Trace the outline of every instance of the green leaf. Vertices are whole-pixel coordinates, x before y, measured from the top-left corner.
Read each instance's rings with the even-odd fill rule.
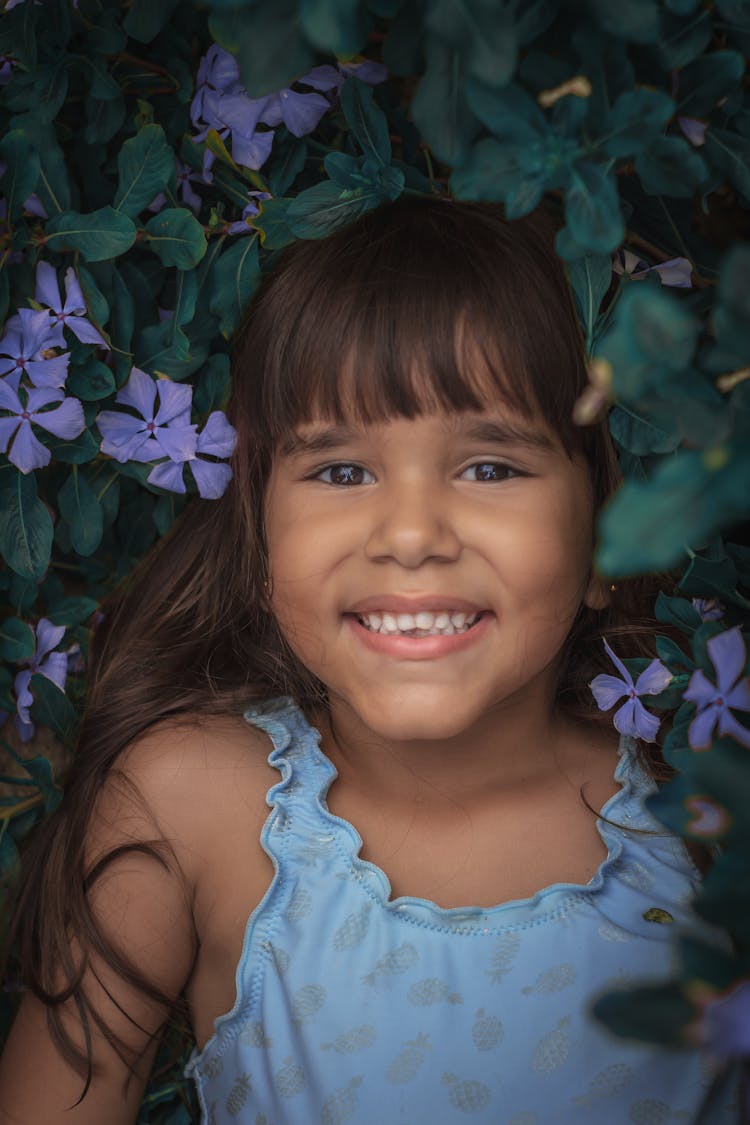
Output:
[[[585,255],[566,264],[567,272],[574,294],[579,315],[586,336],[587,352],[591,350],[594,333],[594,326],[597,320],[601,303],[608,291],[612,280],[612,263],[609,254],[601,255]]]
[[[484,137],[475,144],[462,167],[453,171],[450,182],[451,189],[457,200],[476,199],[491,201],[503,200],[523,174],[520,163],[524,145],[500,142],[491,137]]]
[[[180,0],[132,0],[128,11],[123,23],[125,29],[132,38],[142,43],[150,43],[168,22]]]
[[[109,206],[84,215],[70,210],[51,217],[46,226],[46,245],[58,253],[65,250],[78,250],[86,260],[94,262],[116,257],[124,253],[134,244],[136,237],[136,227],[130,218]]]
[[[163,265],[175,267],[182,270],[189,270],[196,266],[205,254],[207,245],[204,229],[189,209],[182,207],[164,209],[150,220],[145,227],[150,248],[157,254]]]
[[[258,252],[259,233],[238,239],[229,249],[224,249],[213,270],[209,308],[219,319],[219,329],[224,337],[229,337],[237,326],[248,302],[259,282],[261,274]]]
[[[99,444],[88,429],[72,440],[61,439],[47,444],[53,460],[71,464],[80,464],[89,462],[97,456],[99,451]]]
[[[587,250],[602,253],[610,253],[617,248],[624,236],[625,230],[619,203],[617,188],[613,177],[604,166],[582,161],[574,165],[571,171],[570,184],[565,194],[567,227],[574,240]]]
[[[40,169],[39,180],[36,191],[49,215],[69,210],[71,206],[71,180],[70,171],[57,137],[56,129],[51,125],[46,125],[36,129],[34,135],[40,158]]]
[[[0,195],[5,197],[7,218],[12,222],[22,214],[24,201],[35,191],[40,173],[40,157],[28,137],[23,131],[16,129],[6,134],[0,142],[0,158],[7,165],[0,179]]]
[[[287,192],[305,166],[307,156],[308,146],[305,140],[291,135],[279,144],[277,130],[277,138],[274,142],[272,157],[263,168],[272,197],[281,197]]]
[[[659,65],[665,71],[678,70],[686,66],[703,53],[707,46],[711,43],[713,32],[711,12],[705,9],[687,19],[665,12],[661,13],[661,37],[655,49],[655,55]]]
[[[669,667],[673,672],[675,667],[681,667],[690,670],[694,669],[694,663],[690,657],[686,655],[672,639],[663,635],[657,635],[656,640],[656,649],[659,659]]]
[[[14,662],[28,660],[33,656],[35,649],[35,633],[29,624],[16,618],[7,618],[0,623],[0,658],[6,660]]]
[[[652,139],[660,134],[674,113],[675,105],[672,99],[661,91],[640,87],[621,94],[613,106],[607,119],[606,136],[598,144],[607,155],[616,158],[629,156],[642,150]]]
[[[69,477],[58,493],[58,502],[60,513],[69,525],[71,542],[74,549],[80,556],[87,557],[93,554],[101,541],[103,530],[102,510],[94,492],[82,472],[74,465]]]
[[[53,538],[53,525],[48,510],[38,496],[35,475],[31,473],[27,475],[22,474],[9,466],[0,473],[0,551],[11,569],[23,577],[40,578],[48,566]]]
[[[65,694],[53,683],[41,674],[36,674],[31,677],[30,690],[35,700],[29,711],[34,721],[50,729],[63,741],[72,740],[77,726],[77,715],[74,707]]]
[[[364,48],[369,23],[360,0],[300,0],[299,9],[300,20],[307,39],[318,49],[326,53],[349,57],[360,52]]]
[[[388,122],[385,115],[375,102],[374,91],[372,87],[353,76],[344,83],[340,97],[341,107],[355,139],[365,155],[372,155],[378,164],[385,165],[391,161],[391,148]]]
[[[203,368],[193,398],[196,411],[202,415],[206,415],[215,410],[224,408],[230,393],[231,385],[229,355],[222,353],[213,353]]]
[[[47,617],[54,625],[70,627],[85,623],[98,608],[99,603],[95,598],[85,596],[64,597],[52,605],[47,612]]]
[[[672,426],[669,430],[664,430],[638,413],[634,408],[619,404],[613,408],[609,418],[610,432],[619,445],[640,456],[652,453],[671,453],[679,446],[679,434],[676,426]]]
[[[633,42],[646,44],[658,42],[660,33],[659,13],[657,0],[619,0],[618,4],[609,0],[590,0],[590,6],[595,19],[602,28],[610,34]]]
[[[297,0],[278,0],[273,6],[266,4],[251,8],[232,8],[213,11],[209,17],[209,29],[213,38],[226,49],[237,55],[242,80],[250,98],[258,98],[279,91],[316,64],[315,54],[302,31]]]
[[[344,189],[330,181],[324,181],[302,192],[291,201],[286,213],[286,221],[294,234],[302,238],[319,238],[355,219],[389,197],[378,183],[372,182],[370,188]],[[387,168],[386,172],[400,178],[403,184],[403,175],[396,169]]]
[[[251,218],[250,225],[261,233],[261,244],[266,250],[278,249],[289,244],[294,241],[295,235],[288,223],[287,216],[291,199],[269,199],[261,202],[259,215]]]
[[[705,135],[705,152],[714,167],[723,174],[726,179],[750,202],[750,139],[730,130],[718,128],[710,125]]]
[[[745,69],[745,60],[740,53],[730,50],[717,50],[696,59],[683,69],[680,74],[680,90],[685,92],[677,104],[677,110],[681,116],[701,117],[710,113],[713,108],[720,99],[734,90],[741,82]]]
[[[430,36],[426,43],[426,70],[420,81],[411,103],[411,113],[413,121],[438,159],[454,167],[462,165],[468,157],[472,143],[479,133],[479,122],[467,103],[465,62],[460,53],[434,36]]]
[[[134,219],[167,185],[175,167],[175,154],[167,143],[164,131],[160,125],[150,124],[143,127],[136,136],[126,141],[120,150],[118,158],[119,183],[113,207]]]
[[[738,592],[738,576],[736,564],[729,556],[719,559],[709,559],[695,554],[679,583],[679,588],[689,595],[702,598],[716,597],[724,603],[739,605],[746,609],[750,608],[750,602]]]
[[[78,365],[71,367],[66,382],[66,388],[72,395],[84,401],[96,401],[107,397],[115,391],[115,381],[112,372],[104,363],[92,356],[83,367]]]
[[[708,168],[701,155],[692,148],[686,139],[676,136],[665,136],[652,141],[645,150],[636,154],[635,165],[643,188],[647,193],[658,195],[664,194],[676,197],[691,197],[699,185],[705,181],[708,175]]]

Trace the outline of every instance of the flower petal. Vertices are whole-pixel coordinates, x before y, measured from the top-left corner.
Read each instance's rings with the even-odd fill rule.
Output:
[[[131,407],[139,412],[146,421],[153,420],[154,408],[156,396],[156,383],[148,374],[133,366],[127,383],[117,392],[116,401]]]
[[[606,674],[600,674],[593,679],[589,686],[600,710],[604,711],[608,710],[623,696],[629,693],[629,685],[624,684],[619,678]]]
[[[109,346],[104,338],[98,330],[85,318],[81,316],[68,316],[66,320],[67,327],[75,334],[79,341],[84,343],[95,344],[109,349]]]
[[[711,745],[714,728],[719,717],[719,709],[712,707],[707,707],[697,713],[690,725],[688,732],[688,741],[693,750],[707,750]]]
[[[117,411],[102,411],[97,415],[96,422],[102,438],[100,451],[122,463],[132,460],[152,460],[150,454],[144,458],[142,455],[147,445],[156,446],[145,426],[144,421]]]
[[[186,488],[183,477],[183,463],[176,463],[172,461],[166,461],[155,466],[148,475],[148,482],[169,491],[185,494]]]
[[[721,712],[718,725],[719,735],[729,735],[742,745],[750,749],[750,730],[738,721],[726,707]]]
[[[230,467],[225,463],[210,462],[197,458],[188,462],[197,486],[200,496],[205,499],[218,499],[225,491],[233,475]]]
[[[38,672],[64,692],[67,672],[68,658],[67,654],[62,652],[52,652],[43,663],[38,666]]]
[[[726,630],[709,639],[707,643],[707,649],[709,656],[717,671],[717,684],[721,694],[726,695],[743,672],[746,658],[746,652],[744,640],[739,626]]]
[[[29,378],[36,387],[50,387],[61,388],[65,383],[67,375],[70,356],[68,352],[45,360],[32,360],[26,363],[26,370]]]
[[[717,695],[717,690],[714,684],[709,681],[701,669],[697,669],[692,675],[687,688],[683,694],[683,698],[688,701],[696,703],[699,708],[705,707],[711,704]]]
[[[272,130],[265,132],[258,132],[247,138],[235,132],[232,136],[232,156],[237,163],[252,170],[258,170],[264,165],[270,155],[275,134]]]
[[[16,391],[7,379],[0,379],[0,409],[9,411],[15,414],[19,414],[23,412],[24,408],[20,400]]]
[[[50,451],[34,436],[29,420],[23,420],[11,447],[8,453],[8,458],[22,473],[27,474],[32,470],[46,466],[51,458]]]
[[[673,678],[672,674],[659,659],[655,659],[639,675],[635,685],[637,694],[658,695],[667,687]]]
[[[641,739],[647,742],[654,742],[661,721],[645,709],[642,703],[636,697],[628,700],[615,714],[613,720],[615,727],[620,733]]]
[[[280,107],[283,121],[291,133],[297,137],[301,137],[308,134],[314,130],[322,117],[331,107],[330,102],[320,93],[299,93],[292,90],[282,90],[280,97]]]
[[[23,723],[30,723],[29,708],[33,702],[33,697],[29,689],[32,672],[26,669],[17,674],[14,681],[14,689],[16,697],[18,714]]]
[[[36,657],[37,664],[58,645],[62,640],[66,631],[64,626],[55,626],[49,619],[42,617],[38,623],[36,633],[37,640]]]
[[[35,300],[41,305],[47,306],[56,312],[60,312],[62,308],[56,270],[50,262],[40,261],[37,266],[36,277]]]
[[[750,677],[742,677],[735,685],[726,697],[726,702],[729,707],[737,710],[750,711]]]
[[[0,419],[0,453],[6,453],[8,445],[20,424],[20,419],[16,416],[9,418],[4,418]]]
[[[625,683],[630,687],[634,687],[631,675],[624,664],[616,655],[609,645],[606,639],[603,639],[603,644],[608,655],[620,673]]]
[[[166,454],[173,462],[183,462],[195,456],[197,443],[196,434],[197,425],[193,424],[182,426],[174,425],[164,426],[155,431],[155,437],[160,449],[160,454]]]
[[[86,302],[79,282],[77,276],[73,267],[68,267],[65,274],[65,289],[66,297],[63,311],[68,314],[73,313],[78,315],[85,316],[87,309]]]
[[[224,458],[231,456],[235,448],[237,436],[236,430],[228,421],[222,411],[214,411],[209,416],[197,440],[197,452]]]
[[[192,400],[192,385],[183,383],[175,383],[168,379],[159,379],[156,384],[159,395],[159,407],[154,419],[157,425],[162,426],[174,421],[178,415],[189,412]]]
[[[60,438],[71,439],[80,435],[86,427],[86,422],[81,402],[73,397],[67,397],[57,408],[32,416],[34,422],[48,432]]]

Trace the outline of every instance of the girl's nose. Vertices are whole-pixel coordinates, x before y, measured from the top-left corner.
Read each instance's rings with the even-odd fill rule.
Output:
[[[365,548],[367,557],[374,561],[393,560],[408,568],[417,568],[428,560],[453,561],[460,555],[461,544],[443,499],[430,489],[402,486],[382,496],[382,504],[373,516],[373,523]]]

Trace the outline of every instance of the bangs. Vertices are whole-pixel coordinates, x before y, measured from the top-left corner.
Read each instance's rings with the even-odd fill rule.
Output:
[[[277,446],[302,424],[314,420],[378,422],[395,416],[412,417],[436,410],[478,410],[500,402],[527,419],[542,418],[568,450],[581,446],[581,433],[572,420],[573,405],[587,381],[583,344],[567,280],[552,247],[553,231],[538,218],[506,222],[498,205],[408,198],[381,207],[323,240],[297,243],[280,252],[253,303],[238,340],[236,390],[246,400],[243,415],[258,439]]]

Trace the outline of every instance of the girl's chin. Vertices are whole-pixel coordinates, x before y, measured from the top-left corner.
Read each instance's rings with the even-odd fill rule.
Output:
[[[346,700],[347,710],[356,717],[357,721],[381,738],[391,742],[420,741],[443,741],[460,736],[474,726],[484,712],[484,708],[466,707],[466,700],[450,699],[451,693],[442,690],[437,698],[435,692],[407,692],[401,691],[391,693],[379,691],[373,692],[367,700],[360,705],[359,701]]]

